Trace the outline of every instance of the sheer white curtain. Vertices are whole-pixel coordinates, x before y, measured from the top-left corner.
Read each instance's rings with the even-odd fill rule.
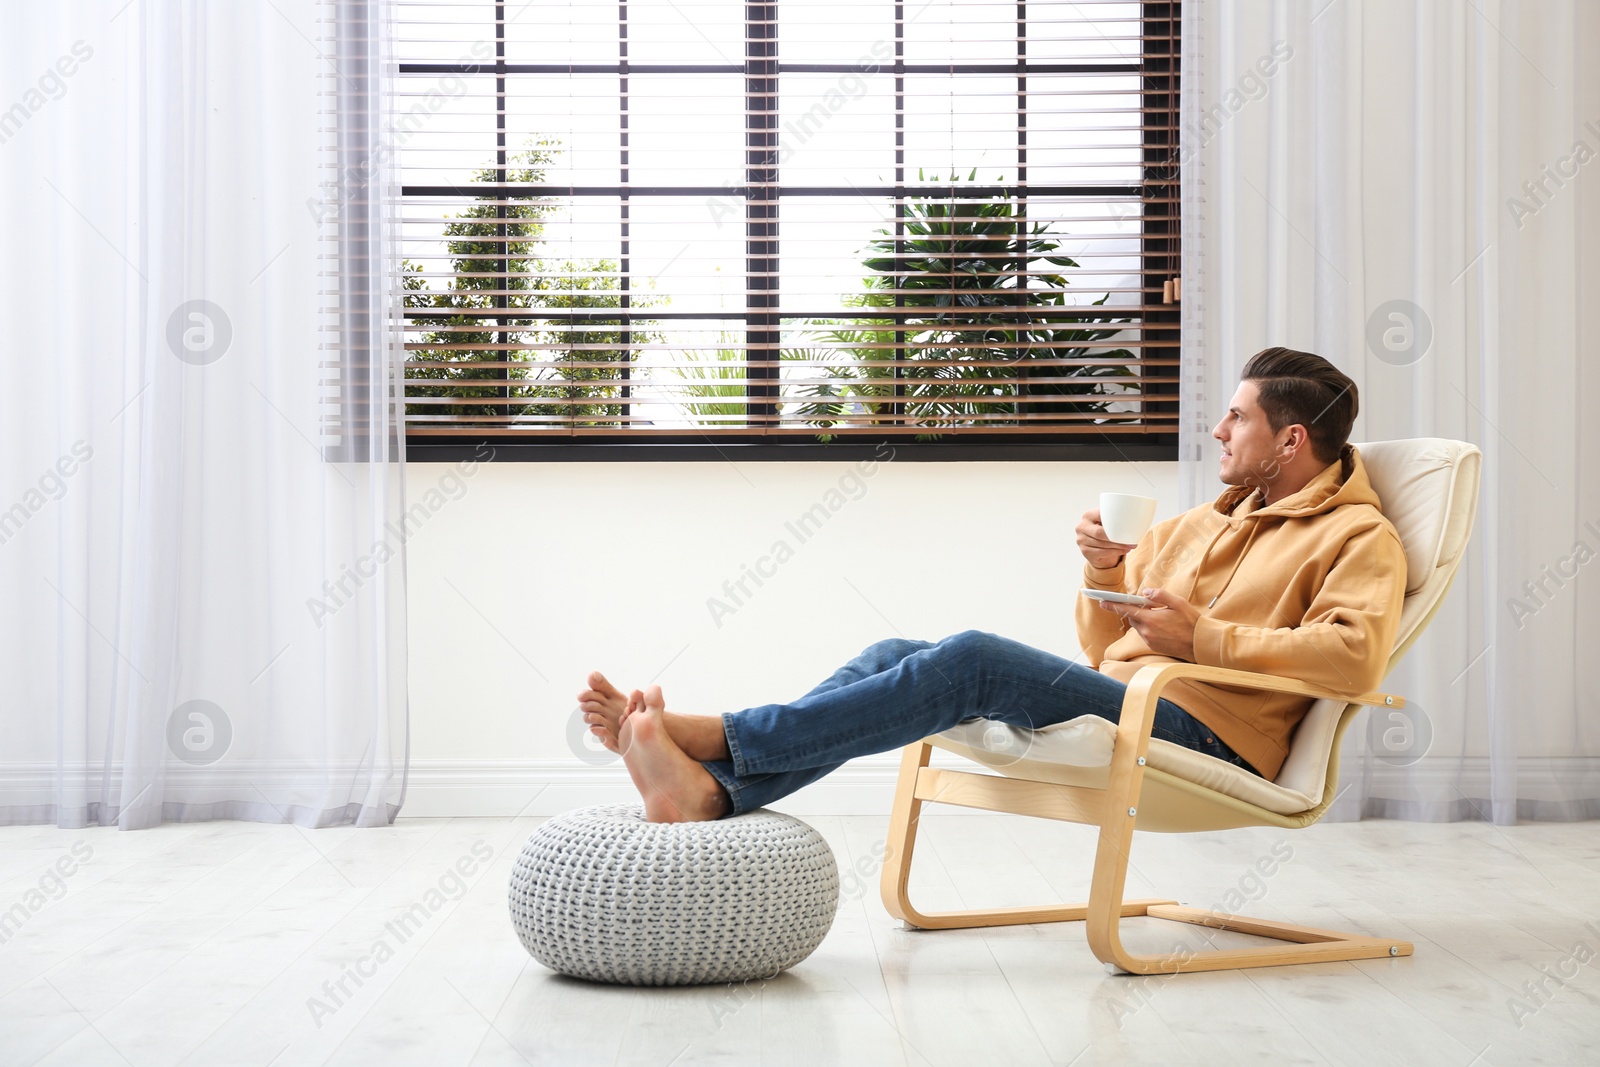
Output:
[[[12,5],[0,43],[8,95],[26,90],[0,120],[0,310],[6,371],[0,408],[0,821],[147,826],[166,820],[234,818],[316,825],[388,823],[403,802],[407,749],[401,412],[393,386],[401,353],[391,307],[381,103],[386,97],[379,4],[276,0],[109,0],[103,3]]]
[[[1600,326],[1600,6],[1592,3],[1399,0],[1191,0],[1184,6],[1184,408],[1181,484],[1186,507],[1214,497],[1217,452],[1208,434],[1249,354],[1274,343],[1318,352],[1352,375],[1362,392],[1355,441],[1438,435],[1474,442],[1485,454],[1481,509],[1469,554],[1442,611],[1386,685],[1412,698],[1421,715],[1397,740],[1362,720],[1346,739],[1344,781],[1354,784],[1329,814],[1430,820],[1600,817],[1600,625],[1600,457],[1593,415],[1600,401],[1594,353]]]

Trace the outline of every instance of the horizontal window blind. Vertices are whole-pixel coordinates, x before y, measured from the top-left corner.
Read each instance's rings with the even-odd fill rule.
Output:
[[[942,0],[750,3],[668,0],[495,2],[400,3],[400,95],[392,135],[401,164],[408,435],[415,441],[498,438],[622,441],[817,438],[1176,439],[1180,210],[1176,172],[1179,3]]]

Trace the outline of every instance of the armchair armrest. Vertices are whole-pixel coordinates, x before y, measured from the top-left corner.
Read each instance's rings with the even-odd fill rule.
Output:
[[[1361,705],[1380,705],[1398,708],[1406,706],[1403,697],[1376,691],[1350,696],[1290,678],[1191,663],[1178,662],[1164,665],[1151,665],[1141,668],[1130,682],[1123,706],[1125,716],[1137,692],[1155,697],[1173,680],[1187,678],[1209,683],[1293,693],[1319,699],[1332,699]]]
[[[1109,772],[1113,795],[1121,794],[1136,802],[1153,724],[1155,710],[1161,690],[1178,678],[1188,678],[1210,683],[1294,693],[1318,699],[1332,699],[1348,703],[1399,708],[1406,705],[1403,697],[1375,691],[1349,696],[1295,679],[1184,662],[1141,667],[1128,684],[1119,719]]]

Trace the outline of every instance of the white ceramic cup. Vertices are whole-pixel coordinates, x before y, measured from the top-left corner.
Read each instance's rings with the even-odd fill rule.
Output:
[[[1120,493],[1101,493],[1100,498],[1101,523],[1109,540],[1124,544],[1137,544],[1153,523],[1158,502],[1156,498]]]

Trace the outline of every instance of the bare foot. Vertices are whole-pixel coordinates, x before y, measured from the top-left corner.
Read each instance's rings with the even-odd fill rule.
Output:
[[[619,752],[618,734],[622,720],[629,712],[629,699],[606,679],[600,671],[593,671],[587,678],[589,688],[580,692],[577,696],[584,720],[590,727],[590,732],[600,738],[603,745],[613,752]]]
[[[594,671],[587,678],[589,688],[576,695],[584,720],[607,749],[620,753],[618,737],[622,720],[633,710],[632,701],[608,681],[602,673]],[[721,716],[692,715],[664,712],[663,720],[668,735],[690,758],[696,760],[726,760],[731,758]],[[641,705],[643,695],[635,691]]]
[[[689,715],[665,711],[662,718],[668,734],[687,756],[696,761],[723,760],[732,759],[721,715]]]
[[[636,708],[622,718],[619,735],[621,753],[631,776],[644,801],[646,817],[650,822],[679,822],[708,821],[719,818],[729,810],[730,802],[719,782],[703,767],[684,753],[669,735],[664,720],[664,699],[659,686],[652,686],[642,694],[635,690],[628,704]]]

